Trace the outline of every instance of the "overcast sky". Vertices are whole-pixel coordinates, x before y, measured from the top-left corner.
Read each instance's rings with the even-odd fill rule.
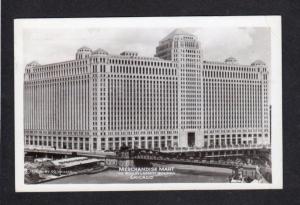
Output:
[[[161,39],[172,32],[173,28],[153,28],[149,29],[141,28],[124,28],[120,29],[114,28],[63,29],[35,29],[26,29],[23,36],[24,40],[24,66],[28,63],[34,60],[42,64],[58,62],[70,60],[75,58],[75,54],[77,49],[83,46],[89,47],[93,50],[101,48],[112,54],[118,54],[125,50],[133,51],[137,51],[140,56],[154,56],[156,47]],[[259,27],[261,28],[243,28],[235,27],[229,28],[221,27],[210,28],[181,28],[196,35],[201,43],[204,53],[204,60],[224,61],[229,56],[235,57],[242,64],[249,64],[255,60],[260,59],[270,65],[270,32],[269,28]]]

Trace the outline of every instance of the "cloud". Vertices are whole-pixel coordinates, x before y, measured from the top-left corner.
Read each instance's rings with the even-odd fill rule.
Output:
[[[129,28],[122,29],[114,28],[106,29],[90,28],[88,29],[41,29],[29,30],[25,32],[24,45],[25,43],[24,54],[26,63],[36,60],[43,64],[48,63],[72,59],[74,58],[77,49],[83,46],[87,46],[94,50],[100,48],[107,50],[110,54],[118,54],[125,50],[137,51],[141,56],[153,56],[155,53],[155,48],[161,39],[170,32],[170,29],[151,29]]]
[[[221,61],[230,56],[236,57],[240,55],[239,54],[245,50],[249,49],[249,48],[253,43],[253,39],[251,35],[254,31],[253,29],[235,28],[203,28],[198,30],[193,33],[198,36],[204,51],[204,59],[217,60]]]
[[[24,40],[24,64],[29,62],[35,60],[42,64],[64,61],[76,58],[75,57],[76,50],[82,46],[87,46],[94,50],[100,48],[107,50],[111,54],[118,54],[125,50],[136,51],[141,56],[154,56],[156,47],[161,39],[171,32],[174,28],[142,28],[134,27],[132,28],[108,28],[62,29],[41,29],[37,28],[25,31]],[[266,33],[262,31],[257,36],[257,29],[253,28],[245,28],[231,27],[233,28],[217,27],[213,28],[210,27],[206,28],[186,28],[187,31],[196,35],[201,43],[204,53],[204,59],[209,60],[223,61],[230,56],[236,57],[240,63],[249,64],[255,58],[259,58],[268,61],[268,58],[263,56],[266,50],[269,49],[266,44],[261,42]]]

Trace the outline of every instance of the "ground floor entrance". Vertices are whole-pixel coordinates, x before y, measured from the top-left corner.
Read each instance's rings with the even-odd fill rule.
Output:
[[[188,135],[188,147],[193,147],[195,144],[195,132],[189,132]]]

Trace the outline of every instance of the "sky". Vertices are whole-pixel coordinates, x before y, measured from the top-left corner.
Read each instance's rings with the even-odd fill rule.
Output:
[[[143,28],[133,27],[131,28],[76,28],[72,29],[68,28],[51,29],[35,28],[25,29],[23,37],[23,44],[24,66],[31,61],[36,61],[41,64],[45,64],[70,60],[74,59],[77,49],[83,46],[89,47],[93,50],[101,48],[107,51],[111,54],[118,54],[126,50],[138,52],[140,56],[144,56],[153,57],[155,53],[155,49],[159,42],[163,38],[176,28]],[[180,28],[197,36],[201,44],[203,50],[204,60],[222,61],[231,56],[236,58],[240,64],[249,64],[258,59],[262,60],[268,65],[270,65],[271,50],[270,43],[270,29],[266,27],[202,27],[194,28]]]

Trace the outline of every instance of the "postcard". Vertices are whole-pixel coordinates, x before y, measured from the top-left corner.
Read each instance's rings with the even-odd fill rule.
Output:
[[[14,23],[15,53],[15,149],[16,169],[15,182],[17,192],[97,191],[190,190],[238,189],[282,189],[282,161],[281,22],[281,16],[233,16],[231,17],[163,17],[119,18],[96,18],[16,19]]]

